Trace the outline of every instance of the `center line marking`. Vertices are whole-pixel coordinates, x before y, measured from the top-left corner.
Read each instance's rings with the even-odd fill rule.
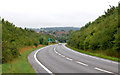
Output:
[[[66,56],[62,55],[60,56],[64,57]]]
[[[65,44],[63,44],[63,47],[67,49],[68,50],[81,55],[93,58],[99,60],[105,61],[110,63],[119,64],[118,62],[113,61],[102,58],[94,56],[93,56],[86,54],[75,51],[65,46]]]
[[[106,70],[105,70],[95,67],[94,69],[101,71],[108,73],[112,73],[112,74],[114,73]]]
[[[69,60],[72,61],[72,59],[67,57],[65,58]]]
[[[76,61],[76,63],[86,66],[88,66],[88,65],[78,61]]]

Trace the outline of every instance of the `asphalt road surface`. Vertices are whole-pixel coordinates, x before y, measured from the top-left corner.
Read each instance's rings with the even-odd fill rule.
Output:
[[[42,48],[34,51],[30,54],[29,54],[28,58],[29,62],[35,71],[36,73],[40,73],[57,74],[76,74],[80,75],[81,73],[81,75],[86,74],[93,75],[94,73],[94,75],[98,74],[99,75],[99,74],[108,75],[119,75],[119,71],[118,66],[119,63],[109,60],[104,59],[97,57],[92,56],[85,54],[74,51],[66,47],[65,44],[60,45],[56,44],[57,45],[52,45],[45,47]]]

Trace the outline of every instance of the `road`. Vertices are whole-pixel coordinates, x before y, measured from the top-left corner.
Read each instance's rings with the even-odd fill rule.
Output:
[[[91,74],[91,75],[95,74],[96,75],[96,74],[105,75],[118,75],[118,63],[113,61],[104,59],[97,57],[92,56],[85,54],[74,51],[66,47],[65,44],[59,45],[55,44],[57,45],[52,45],[36,50],[29,54],[28,58],[29,62],[35,71],[37,73],[41,73],[58,74],[71,74],[86,75]]]

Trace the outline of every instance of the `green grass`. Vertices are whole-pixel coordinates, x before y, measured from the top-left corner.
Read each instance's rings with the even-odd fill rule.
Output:
[[[90,52],[77,49],[72,47],[67,44],[66,45],[67,47],[76,51],[90,55],[94,56],[99,57],[110,60],[120,62],[120,59],[118,58],[108,56],[96,53],[94,53]]]
[[[0,63],[0,75],[1,75],[2,71],[2,65]]]
[[[45,47],[43,46],[40,47],[31,49],[32,50],[25,51],[25,52],[20,55],[22,56],[20,56],[13,61],[13,63],[6,63],[2,64],[2,73],[35,73],[35,72],[32,67],[29,63],[27,58],[29,54],[33,51],[42,47]],[[1,67],[1,66],[0,65],[0,67]]]

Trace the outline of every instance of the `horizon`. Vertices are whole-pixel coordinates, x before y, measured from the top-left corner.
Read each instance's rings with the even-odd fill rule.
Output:
[[[89,1],[89,0],[82,1],[78,0],[57,0],[59,1],[53,0],[34,0],[25,0],[27,1],[22,0],[18,1],[14,0],[4,0],[0,2],[3,3],[0,6],[1,11],[0,14],[1,18],[5,18],[3,19],[7,20],[12,23],[17,27],[26,28],[37,28],[60,27],[81,27],[85,25],[87,23],[91,21],[91,22],[98,18],[99,16],[104,15],[104,11],[105,11],[111,7],[109,5],[117,7],[118,5],[119,0],[102,0],[98,1],[94,0]],[[21,5],[22,3],[22,7]]]
[[[44,28],[82,28],[80,27],[41,27]],[[40,28],[27,28],[30,29],[42,29]]]

